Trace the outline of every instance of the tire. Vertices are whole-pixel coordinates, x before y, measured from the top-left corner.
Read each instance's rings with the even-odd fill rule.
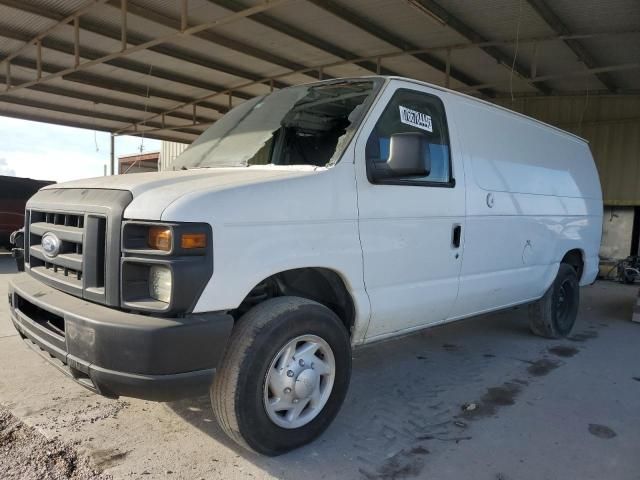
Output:
[[[341,320],[328,308],[318,303],[298,297],[277,297],[259,304],[240,318],[233,331],[227,348],[210,390],[213,411],[221,427],[229,437],[242,446],[261,454],[275,456],[309,443],[320,435],[330,424],[338,413],[347,392],[351,374],[351,348],[349,335]],[[299,417],[289,423],[287,419],[288,412],[274,412],[270,405],[278,399],[285,400],[288,406],[295,401],[297,395],[301,397],[298,402],[308,402]],[[315,354],[304,362],[301,347],[320,345]],[[282,350],[291,342],[299,342],[298,359],[285,354],[294,350]],[[272,382],[267,379],[267,372],[281,387],[279,396],[271,390]],[[310,384],[319,386],[313,391],[323,393],[308,400]],[[332,375],[319,373],[321,368],[325,373],[333,358],[335,367]],[[287,394],[284,384],[293,387]],[[298,426],[293,422],[303,423]]]
[[[529,325],[532,332],[539,336],[552,339],[565,337],[570,334],[575,324],[579,305],[579,283],[576,271],[569,264],[560,264],[558,273],[554,282],[541,299],[529,306]]]

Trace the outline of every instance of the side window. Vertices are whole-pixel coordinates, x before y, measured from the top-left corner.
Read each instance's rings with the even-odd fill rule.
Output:
[[[432,95],[407,89],[399,89],[394,94],[382,114],[367,141],[366,148],[367,165],[377,162],[386,162],[389,156],[389,149],[391,136],[397,133],[418,132],[425,135],[428,143],[428,152],[431,162],[431,169],[429,175],[420,177],[406,177],[395,179],[395,183],[405,183],[412,184],[416,183],[451,185],[451,166],[449,140],[446,118],[443,105],[440,99]]]

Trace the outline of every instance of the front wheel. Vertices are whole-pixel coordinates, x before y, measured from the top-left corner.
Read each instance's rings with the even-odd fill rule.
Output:
[[[553,283],[542,298],[529,306],[529,325],[532,332],[537,335],[548,338],[559,338],[568,336],[575,325],[579,303],[579,283],[577,274],[573,267],[564,263],[560,265],[558,273]]]
[[[351,372],[351,352],[349,336],[340,319],[327,307],[312,301],[296,297],[278,297],[261,303],[245,314],[235,327],[227,349],[210,391],[213,410],[222,429],[240,445],[265,455],[277,455],[306,444],[318,436],[327,428],[339,411],[347,391]]]

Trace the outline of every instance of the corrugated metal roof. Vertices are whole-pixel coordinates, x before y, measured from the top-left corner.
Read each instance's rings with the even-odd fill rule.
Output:
[[[22,33],[29,33],[34,31],[39,32],[51,27],[56,24],[56,21],[34,15],[30,13],[8,6],[0,4],[0,24],[2,29],[8,28],[14,31]]]
[[[4,38],[0,38],[0,55],[5,56],[9,55],[12,52],[20,48],[24,44],[21,41]]]
[[[391,2],[384,0],[353,0],[343,3],[351,9],[361,13],[368,21],[373,22],[409,42],[419,47],[432,47],[445,46],[464,42],[464,37],[436,21],[419,9],[405,1]]]
[[[466,0],[439,0],[438,3],[452,14],[460,19],[486,38],[496,40],[503,40],[515,38],[517,33],[523,38],[527,37],[552,34],[552,30],[533,10],[526,0],[484,0],[480,2],[470,2]]]
[[[49,9],[53,11],[57,11],[65,15],[70,15],[85,4],[87,0],[38,0],[37,5],[43,8]]]
[[[558,16],[562,18],[567,25],[575,31],[588,32],[609,31],[637,29],[640,24],[640,3],[636,0],[582,0],[578,2],[574,0],[555,0],[550,3]]]
[[[322,38],[335,45],[345,48],[358,55],[373,55],[381,53],[386,53],[393,50],[388,43],[354,27],[348,22],[331,14],[315,5],[304,2],[294,2],[289,7],[278,12],[278,17],[289,24],[293,25],[316,37]],[[363,12],[363,17],[368,13]]]
[[[193,122],[193,104],[198,102],[196,120],[215,120],[228,108],[228,94],[205,98],[230,88],[233,92],[232,105],[270,90],[268,77],[276,77],[274,87],[305,83],[318,77],[320,69],[328,77],[368,75],[376,72],[376,55],[394,54],[408,48],[431,49],[452,46],[450,87],[468,90],[472,85],[487,84],[478,95],[493,96],[567,94],[588,91],[594,96],[610,88],[615,94],[640,90],[640,68],[608,72],[606,78],[588,72],[589,63],[602,67],[640,63],[640,3],[636,0],[544,0],[546,7],[563,23],[562,29],[540,13],[540,0],[436,0],[295,0],[219,26],[196,35],[179,35],[181,4],[180,0],[129,0],[130,11],[127,17],[128,49],[145,41],[167,36],[166,41],[149,49],[132,51],[58,78],[46,79],[47,75],[74,66],[74,28],[63,24],[43,39],[43,81],[26,88],[0,94],[0,112],[28,117],[117,131],[135,128],[124,119],[140,120],[155,115],[146,125],[138,124],[138,131],[152,129],[151,136],[192,141],[203,126],[185,126]],[[85,4],[86,0],[0,0],[0,58],[21,51],[12,62],[12,86],[36,79],[36,47],[21,50],[25,40],[34,38]],[[80,18],[80,64],[120,50],[120,0],[112,0],[103,5],[96,5]],[[445,81],[446,51],[441,49],[413,55],[406,54],[380,59],[381,73],[402,75],[442,85]],[[189,0],[188,5],[188,27],[223,18],[246,7],[263,4],[260,0]],[[517,74],[511,75],[510,68],[515,52],[514,44],[482,45],[459,50],[460,45],[480,41],[510,41],[518,36]],[[617,33],[632,30],[636,33],[577,39],[573,41],[547,39],[570,33]],[[529,75],[535,63],[545,81],[532,84],[521,77]],[[355,57],[368,57],[363,62],[333,65]],[[532,36],[548,38],[538,42],[534,61]],[[182,130],[162,130],[162,112],[166,112],[164,127]],[[5,69],[0,66],[0,81],[4,81]],[[65,106],[73,113],[63,114]]]

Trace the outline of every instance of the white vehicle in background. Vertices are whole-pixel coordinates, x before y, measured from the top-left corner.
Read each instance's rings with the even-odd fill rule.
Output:
[[[603,203],[598,177],[588,145],[578,137],[494,105],[432,85],[401,78],[368,77],[327,81],[289,88],[245,102],[213,125],[176,160],[176,171],[92,179],[45,187],[27,203],[25,272],[11,281],[9,295],[13,322],[25,339],[48,353],[62,369],[89,388],[103,395],[169,400],[197,394],[210,388],[213,409],[224,431],[243,446],[268,455],[278,454],[312,441],[333,421],[344,399],[351,376],[351,348],[440,324],[529,302],[531,331],[551,339],[568,335],[576,322],[580,285],[592,284],[597,274]]]

